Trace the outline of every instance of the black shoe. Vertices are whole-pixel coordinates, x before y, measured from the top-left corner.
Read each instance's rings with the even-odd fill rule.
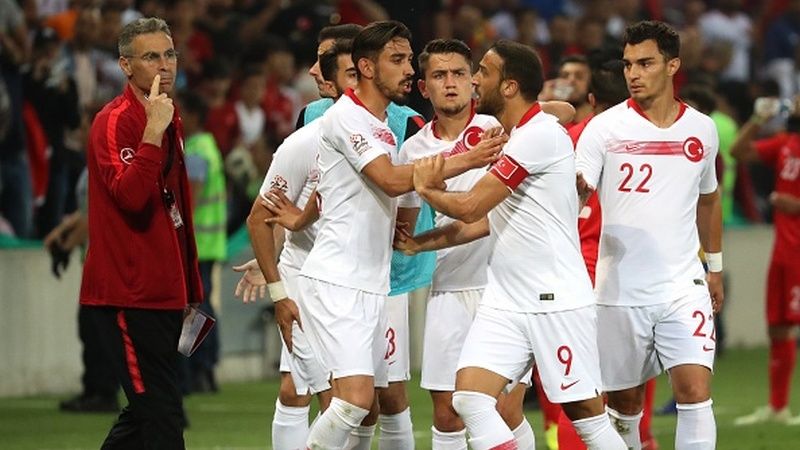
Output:
[[[59,410],[66,412],[89,413],[118,413],[120,408],[116,397],[107,397],[96,395],[84,395],[82,394],[59,403]]]

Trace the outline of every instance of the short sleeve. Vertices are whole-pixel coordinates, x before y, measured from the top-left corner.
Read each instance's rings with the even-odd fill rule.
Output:
[[[313,158],[308,158],[301,155],[301,149],[290,136],[277,150],[258,193],[263,199],[270,190],[281,190],[287,198],[294,203],[298,201],[304,185],[315,162]]]
[[[588,184],[593,188],[597,188],[602,171],[605,157],[606,147],[606,143],[604,138],[600,121],[596,119],[589,122],[584,129],[577,141],[576,150],[576,170],[581,173]]]
[[[329,145],[337,152],[343,155],[347,162],[359,172],[372,161],[383,155],[391,156],[385,145],[396,145],[396,139],[390,129],[384,125],[380,128],[369,129],[371,125],[360,119],[360,114],[348,114],[343,110],[339,110],[336,115],[329,116],[321,138],[323,142],[327,140]]]
[[[700,194],[708,194],[714,192],[717,188],[718,182],[716,174],[716,159],[719,149],[719,138],[715,127],[712,123],[712,128],[708,138],[709,142],[707,146],[707,155],[704,159],[705,166],[700,178]]]
[[[757,153],[760,160],[771,166],[775,166],[780,149],[789,141],[789,133],[782,132],[768,138],[758,140],[753,143],[753,145]]]

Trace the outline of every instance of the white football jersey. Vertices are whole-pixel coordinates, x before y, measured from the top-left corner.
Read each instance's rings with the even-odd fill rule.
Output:
[[[317,122],[321,122],[318,162],[320,178],[317,188],[320,206],[319,228],[316,241],[301,271],[302,275],[334,284],[377,294],[388,294],[392,241],[397,205],[396,199],[390,197],[360,172],[365,166],[382,155],[387,155],[394,161],[396,157],[396,139],[388,125],[371,114],[350,89]]]
[[[431,290],[436,291],[459,291],[485,288],[487,279],[486,275],[489,252],[489,239],[479,239],[470,243],[437,251],[437,260]],[[446,157],[471,150],[479,142],[484,131],[501,125],[493,116],[483,115],[473,115],[467,126],[454,141],[443,140],[437,134],[435,128],[435,120],[426,124],[422,129],[404,143],[399,157],[401,163],[410,163],[415,160],[441,153]],[[476,168],[446,180],[447,190],[457,192],[469,191],[486,173],[486,168]],[[455,220],[437,211],[434,218],[436,228],[451,224]],[[401,206],[419,203],[418,194],[413,191],[400,198]],[[417,200],[410,200],[413,196]]]
[[[489,263],[487,291],[492,293],[491,307],[515,312],[536,313],[568,310],[594,304],[590,280],[581,254],[577,227],[578,199],[575,183],[575,166],[573,145],[570,137],[554,116],[542,112],[537,102],[523,117],[519,124],[511,131],[509,140],[504,147],[504,155],[489,171],[507,186],[513,193],[489,213],[491,252]]]
[[[319,121],[315,121],[296,131],[286,138],[276,151],[260,189],[260,195],[266,199],[266,193],[274,189],[280,190],[296,205],[300,208],[304,208],[319,179],[319,171],[316,164],[317,150],[320,128]],[[286,238],[280,259],[280,264],[285,264],[297,270],[301,268],[313,245],[319,224],[315,223],[305,229],[298,232],[286,231]]]
[[[672,301],[684,295],[697,281],[705,279],[698,253],[700,246],[696,221],[696,212],[699,195],[714,192],[717,187],[715,160],[718,150],[718,135],[714,124],[709,117],[682,103],[677,120],[669,128],[659,128],[649,121],[636,103],[630,99],[596,116],[586,127],[577,143],[577,167],[589,185],[597,187],[602,208],[602,229],[596,273],[596,290],[599,303],[607,305],[648,305]]]

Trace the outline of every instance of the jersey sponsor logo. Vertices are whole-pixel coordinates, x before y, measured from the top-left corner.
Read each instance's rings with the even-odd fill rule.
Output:
[[[121,149],[119,155],[120,159],[124,164],[129,165],[130,165],[133,159],[135,154],[132,148],[126,148],[128,147]]]
[[[692,162],[698,162],[702,160],[704,155],[704,150],[702,142],[696,137],[693,136],[686,139],[683,144],[683,152],[687,159]]]
[[[270,186],[271,190],[279,190],[285,193],[288,191],[288,184],[287,180],[280,175],[275,175],[271,181]]]
[[[385,128],[381,128],[373,127],[372,131],[374,137],[389,145],[396,146],[396,142],[394,136],[391,131]]]
[[[490,172],[496,176],[512,190],[516,189],[529,174],[524,168],[511,157],[509,155],[505,155],[491,166]]]
[[[353,145],[353,149],[359,156],[366,152],[366,151],[370,149],[370,146],[367,140],[361,134],[355,133],[351,134],[349,139],[352,145]]]
[[[463,153],[468,151],[475,147],[481,140],[484,130],[477,126],[471,126],[464,131],[462,135],[462,139],[457,142],[451,150],[443,152],[443,156],[446,158],[455,155]]]

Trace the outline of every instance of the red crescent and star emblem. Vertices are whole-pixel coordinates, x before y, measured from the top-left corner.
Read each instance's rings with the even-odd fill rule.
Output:
[[[484,130],[477,126],[468,127],[464,132],[462,140],[465,146],[470,150],[476,146],[481,140]]]
[[[683,146],[683,152],[687,159],[693,162],[698,162],[702,160],[704,155],[704,149],[702,143],[698,138],[694,137],[689,137],[684,141]]]

